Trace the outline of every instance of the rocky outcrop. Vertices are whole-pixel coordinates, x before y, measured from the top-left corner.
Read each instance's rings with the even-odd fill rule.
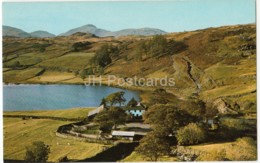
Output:
[[[223,99],[219,98],[220,99],[216,99],[213,103],[213,107],[217,109],[220,114],[237,114],[237,112],[233,110],[232,109],[229,104],[224,101]]]

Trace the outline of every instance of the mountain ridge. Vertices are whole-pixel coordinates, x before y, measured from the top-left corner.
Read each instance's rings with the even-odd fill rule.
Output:
[[[119,36],[136,35],[141,35],[145,36],[163,34],[164,34],[168,33],[160,29],[152,28],[148,27],[140,28],[129,28],[116,31],[110,31],[103,29],[99,28],[92,24],[87,24],[76,28],[71,29],[66,32],[59,34],[59,36],[68,36],[74,34],[72,33],[80,32],[91,33],[97,35],[95,36],[103,37],[114,36],[118,37]]]
[[[14,27],[3,25],[2,27],[3,33],[3,37],[14,37],[25,38],[29,37],[38,38],[55,37],[55,35],[51,33],[50,33],[47,31],[39,30],[29,33],[30,32],[25,32],[24,30]]]
[[[87,24],[82,26],[71,29],[58,35],[56,36],[68,36],[72,35],[79,32],[84,33],[88,33],[93,34],[99,37],[103,37],[116,36],[114,37],[133,35],[147,36],[164,34],[168,33],[160,29],[147,27],[141,28],[128,28],[116,31],[111,31],[104,29],[99,28],[92,24]],[[24,38],[29,37],[42,38],[51,37],[55,37],[56,35],[53,34],[47,31],[39,30],[30,33],[23,30],[15,27],[7,26],[3,25],[3,36],[19,37]]]

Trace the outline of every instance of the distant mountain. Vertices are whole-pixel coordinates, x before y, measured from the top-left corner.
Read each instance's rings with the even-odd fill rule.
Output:
[[[20,29],[8,26],[3,26],[2,29],[2,35],[4,36],[19,37],[23,38],[30,37],[32,36],[28,33]]]
[[[104,30],[105,29],[100,29],[95,26],[91,24],[87,24],[89,25],[86,25],[76,28],[70,30],[66,32],[59,35],[60,36],[68,36],[78,32],[86,33],[90,33],[100,37],[103,37],[109,35],[110,31]]]
[[[55,35],[50,33],[46,31],[42,31],[38,30],[40,31],[35,31],[30,33],[31,37],[43,38],[50,37],[55,37]]]
[[[113,31],[113,36],[119,36],[134,35],[141,35],[145,36],[154,35],[164,34],[168,33],[159,29],[149,28],[141,28],[139,29],[126,29],[114,32]]]
[[[100,37],[113,36],[119,36],[136,35],[142,35],[146,36],[153,35],[162,34],[164,34],[168,33],[159,29],[149,28],[131,29],[125,29],[118,31],[114,31],[116,32],[109,31],[102,29],[100,29],[95,26],[91,24],[89,24],[76,28],[72,29],[64,33],[60,34],[60,36],[68,36],[78,32],[89,33],[93,34]]]
[[[55,35],[50,33],[46,31],[37,31],[30,33],[28,33],[20,29],[14,27],[8,26],[2,26],[3,32],[2,36],[18,37],[22,38],[33,37],[41,38],[50,37],[55,37]]]
[[[151,28],[129,29],[125,29],[117,31],[110,31],[103,29],[98,28],[95,26],[91,24],[88,24],[77,28],[72,29],[66,32],[59,35],[60,36],[69,36],[74,34],[77,33],[77,35],[82,35],[80,34],[85,33],[92,34],[99,37],[116,36],[138,35],[148,36],[153,35],[164,34],[168,33],[159,29]],[[30,37],[42,38],[51,37],[55,37],[55,35],[50,33],[46,31],[37,31],[29,33],[26,32],[20,29],[8,26],[3,26],[3,36],[19,37],[23,38]]]

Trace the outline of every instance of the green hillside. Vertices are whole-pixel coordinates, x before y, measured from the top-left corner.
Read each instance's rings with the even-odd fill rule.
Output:
[[[197,97],[205,101],[213,102],[217,99],[221,99],[232,106],[235,102],[240,106],[240,110],[247,112],[255,112],[256,94],[256,28],[254,24],[245,25],[229,26],[215,28],[211,28],[189,32],[171,33],[163,36],[166,40],[150,36],[137,36],[111,37],[99,38],[92,35],[82,35],[62,36],[51,38],[3,38],[3,78],[5,83],[84,83],[84,78],[92,74],[105,76],[109,74],[125,78],[130,77],[161,78],[167,76],[175,79],[175,87],[165,87],[166,90],[177,98],[183,100],[188,100]],[[98,56],[104,45],[109,45],[106,50],[112,62],[101,66],[97,64]],[[149,97],[145,92],[154,90],[160,86],[155,87],[135,87],[135,89],[146,90],[142,95],[144,101],[149,102]],[[106,77],[102,83],[107,84]]]

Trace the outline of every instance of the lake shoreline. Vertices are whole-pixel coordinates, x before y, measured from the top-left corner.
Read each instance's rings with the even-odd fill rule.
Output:
[[[141,100],[140,96],[141,92],[124,88],[102,85],[89,86],[85,86],[82,84],[70,84],[64,83],[60,84],[56,83],[46,84],[31,84],[25,83],[14,84],[9,83],[4,85],[3,84],[4,96],[4,100],[5,102],[3,108],[4,111],[9,111],[32,110],[60,110],[72,108],[89,108],[98,107],[100,103],[101,99],[112,93],[119,91],[124,91],[127,101],[133,97],[139,100]]]
[[[91,85],[94,86],[105,86],[122,89],[131,91],[135,91],[139,94],[140,102],[147,102],[147,100],[144,100],[143,96],[147,96],[147,94],[151,94],[151,90],[152,91],[158,87],[153,87],[129,86],[122,86],[115,84],[108,84],[107,81],[100,83],[102,84]],[[43,82],[23,81],[25,82],[8,83],[4,83],[3,81],[3,86],[7,85],[86,85],[84,81],[80,82],[57,82],[53,81]]]

